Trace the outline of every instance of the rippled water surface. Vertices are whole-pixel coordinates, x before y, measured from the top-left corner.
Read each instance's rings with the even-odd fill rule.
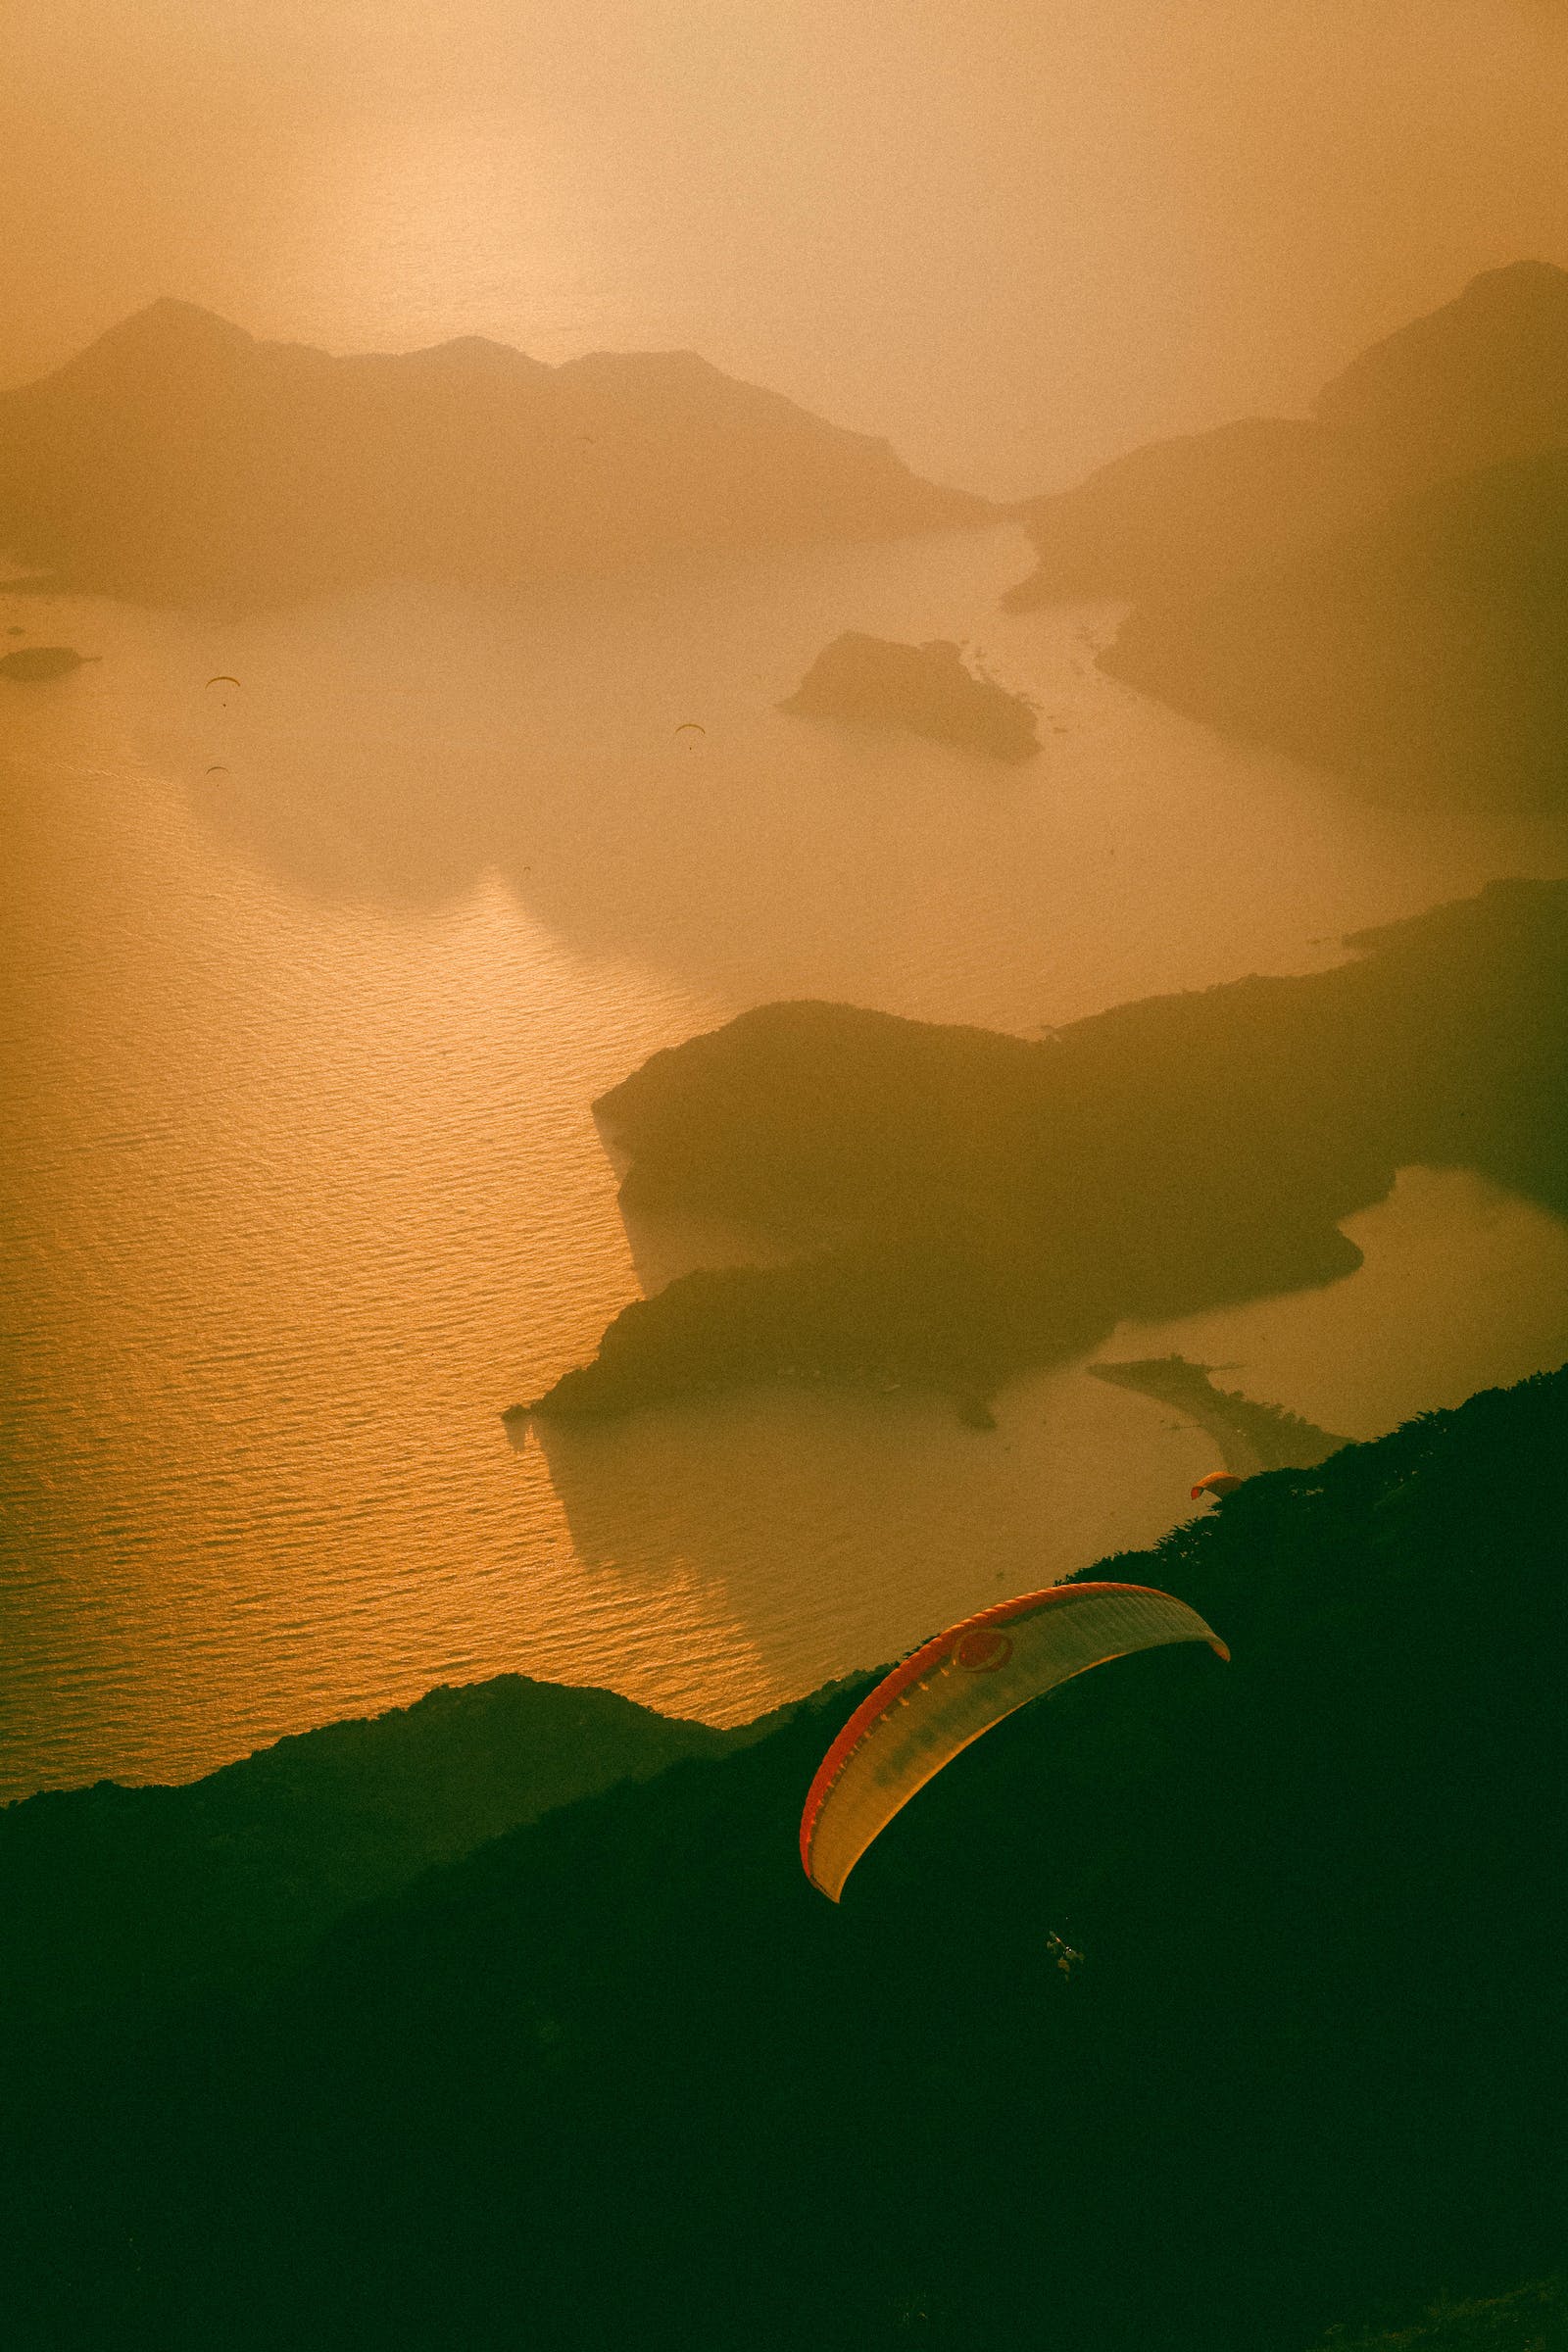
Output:
[[[1324,777],[1216,740],[1100,676],[1090,659],[1108,612],[999,615],[995,598],[1029,566],[1021,536],[1008,528],[962,538],[792,555],[505,603],[397,586],[243,622],[0,595],[0,622],[103,657],[66,681],[6,691],[0,720],[7,988],[0,1019],[6,1107],[3,1795],[99,1778],[188,1778],[277,1735],[507,1669],[612,1686],[662,1708],[727,1721],[907,1646],[942,1619],[1163,1531],[1209,1461],[1209,1442],[1152,1401],[1060,1369],[1017,1386],[985,1435],[927,1400],[757,1394],[512,1445],[500,1411],[585,1356],[639,1279],[589,1102],[653,1052],[774,997],[820,996],[1032,1033],[1128,997],[1336,961],[1340,933],[1467,893],[1494,875],[1568,867],[1562,834],[1525,824],[1431,823],[1366,807]],[[1336,1289],[1112,1343],[1246,1362],[1234,1383],[1357,1435],[1568,1352],[1563,1229],[1469,1179],[1415,1172],[1354,1227],[1367,1266]],[[846,626],[970,641],[996,675],[1039,699],[1044,752],[1019,769],[775,711],[820,645]]]

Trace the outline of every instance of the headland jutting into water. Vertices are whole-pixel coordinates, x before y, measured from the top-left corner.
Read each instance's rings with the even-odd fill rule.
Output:
[[[1214,1439],[1227,1471],[1246,1477],[1265,1469],[1314,1466],[1348,1442],[1343,1437],[1324,1430],[1289,1410],[1215,1387],[1211,1368],[1173,1354],[1164,1357],[1119,1362],[1097,1361],[1084,1367],[1093,1377],[1171,1404]]]
[[[747,1226],[802,1252],[784,1265],[695,1271],[620,1313],[592,1363],[567,1373],[533,1408],[550,1415],[609,1413],[750,1382],[788,1380],[924,1387],[982,1400],[1020,1370],[1092,1350],[1123,1317],[1154,1320],[1336,1279],[1361,1262],[1339,1222],[1386,1198],[1400,1165],[1466,1166],[1568,1215],[1568,882],[1519,882],[1349,940],[1355,959],[1310,978],[1258,979],[1120,1006],[1035,1043],[974,1029],[941,1028],[831,1004],[771,1004],[653,1058],[595,1106],[629,1166],[620,1189],[628,1206]]]

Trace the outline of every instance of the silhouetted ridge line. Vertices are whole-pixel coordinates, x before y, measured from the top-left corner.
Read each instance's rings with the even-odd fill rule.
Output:
[[[1322,392],[1313,420],[1252,419],[1131,452],[1072,490],[1024,509],[1040,555],[1038,571],[1004,600],[1015,609],[1066,597],[1134,597],[1139,607],[1099,661],[1107,671],[1218,727],[1398,789],[1562,809],[1568,800],[1568,270],[1529,261],[1477,277],[1456,300],[1370,347]]]
[[[1313,413],[1324,425],[1351,436],[1376,455],[1391,487],[1411,487],[1568,443],[1568,270],[1539,261],[1526,260],[1477,275],[1455,300],[1393,332],[1364,351],[1318,394]]]
[[[1143,447],[1111,462],[1069,491],[1026,503],[1021,510],[1037,545],[1040,567],[1005,600],[1016,609],[1063,599],[1100,597],[1186,603],[1231,578],[1284,564],[1421,487],[1497,463],[1568,445],[1568,270],[1526,261],[1477,277],[1455,300],[1370,347],[1323,390],[1311,419],[1251,418]]]
[[[0,539],[67,586],[157,601],[268,601],[394,574],[498,584],[617,569],[673,555],[974,526],[996,512],[984,499],[922,482],[879,440],[828,424],[780,395],[731,379],[693,354],[591,355],[554,368],[476,336],[409,354],[333,356],[305,346],[265,342],[192,305],[165,299],[118,325],[45,379],[0,394]]]
[[[294,1736],[183,1787],[122,1787],[107,1780],[87,1788],[48,1792],[0,1809],[0,2004],[18,2033],[123,2001],[129,1988],[158,2001],[256,1990],[295,1962],[339,1915],[503,1832],[624,1779],[646,1777],[687,1757],[722,1754],[763,1733],[772,1719],[733,1732],[662,1716],[608,1690],[556,1686],[510,1674],[468,1688],[438,1688],[409,1707]]]

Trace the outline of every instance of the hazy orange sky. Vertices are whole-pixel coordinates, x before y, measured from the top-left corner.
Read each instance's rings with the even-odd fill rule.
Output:
[[[844,422],[885,433],[922,468],[1004,493],[1059,482],[1138,439],[1251,410],[1291,411],[1367,340],[1450,297],[1475,271],[1528,255],[1568,262],[1568,10],[1553,0],[604,0],[589,12],[537,0],[0,0],[0,205],[7,227],[0,380],[36,374],[129,310],[166,291],[206,303],[264,334],[388,349],[484,331],[555,360],[586,348],[688,345]]]

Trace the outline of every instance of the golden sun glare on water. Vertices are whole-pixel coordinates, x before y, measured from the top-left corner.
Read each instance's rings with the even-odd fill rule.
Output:
[[[416,349],[466,334],[487,334],[550,362],[626,336],[627,314],[637,311],[639,268],[633,198],[613,185],[613,158],[567,126],[545,125],[502,112],[339,124],[321,144],[301,150],[279,189],[270,270],[256,292],[270,333],[285,334],[290,320],[309,320],[308,334],[334,349]]]

